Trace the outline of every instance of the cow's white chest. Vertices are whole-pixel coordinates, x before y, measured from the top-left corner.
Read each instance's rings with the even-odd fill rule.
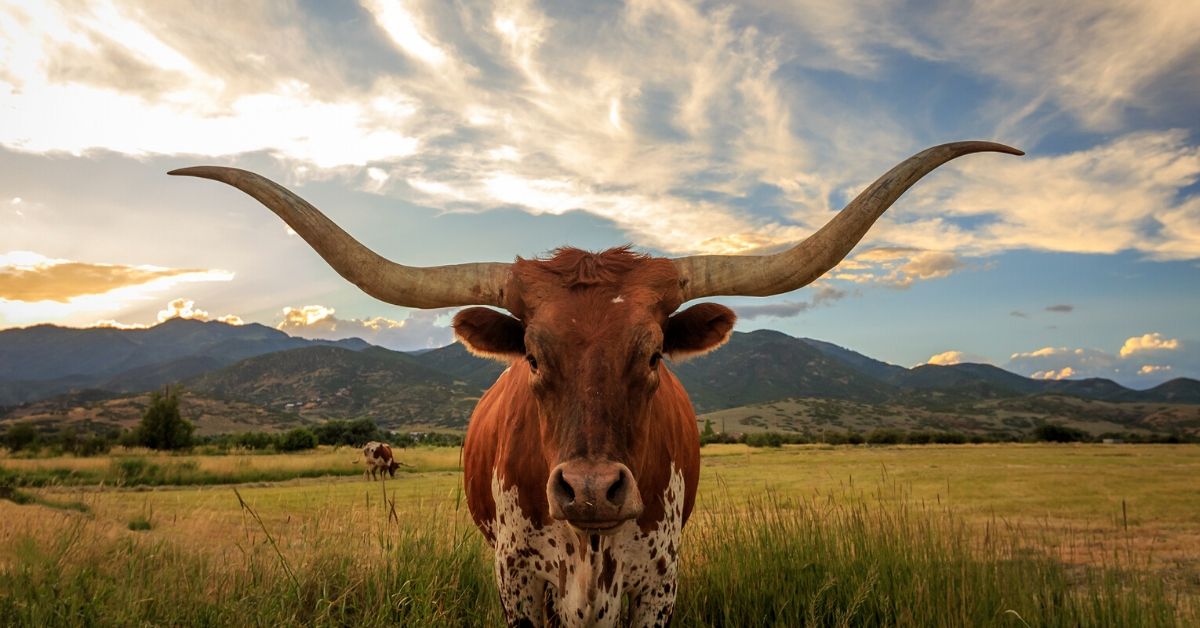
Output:
[[[609,535],[583,534],[563,522],[556,522],[538,529],[521,512],[516,486],[504,491],[502,477],[493,475],[492,490],[497,512],[491,527],[495,538],[495,569],[503,605],[511,624],[527,618],[537,624],[547,621],[543,613],[550,608],[567,626],[612,626],[618,621],[622,595],[628,594],[631,601],[630,615],[631,625],[663,625],[669,617],[675,599],[676,559],[681,530],[685,487],[682,473],[672,467],[669,485],[663,496],[665,515],[654,530],[644,534],[634,522],[627,522]]]

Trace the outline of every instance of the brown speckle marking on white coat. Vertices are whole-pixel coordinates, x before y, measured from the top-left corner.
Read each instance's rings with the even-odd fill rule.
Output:
[[[584,535],[565,522],[557,521],[538,529],[521,513],[516,486],[503,490],[502,478],[493,474],[492,491],[497,513],[491,527],[494,532],[495,568],[502,603],[509,625],[519,625],[526,620],[536,626],[549,624],[578,627],[614,626],[619,619],[622,595],[629,594],[631,626],[664,626],[669,622],[676,595],[677,557],[681,531],[684,496],[684,476],[672,464],[669,486],[662,496],[665,514],[654,530],[644,534],[632,520],[608,535]]]

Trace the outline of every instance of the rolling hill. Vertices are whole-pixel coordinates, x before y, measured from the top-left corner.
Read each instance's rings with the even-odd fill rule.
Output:
[[[216,369],[250,357],[301,347],[330,344],[356,350],[371,346],[359,339],[332,342],[299,338],[259,324],[231,325],[219,322],[175,318],[146,329],[85,328],[81,329],[44,325],[0,331],[0,405],[12,405],[45,398],[69,391],[90,388],[123,392],[143,391]]]
[[[386,427],[464,429],[475,401],[503,370],[503,364],[474,357],[459,344],[411,354],[374,347],[358,339],[333,342],[299,339],[259,325],[233,326],[221,323],[174,320],[146,330],[68,329],[43,326],[0,333],[0,397],[10,408],[0,410],[0,422],[31,419],[43,423],[90,421],[99,424],[126,425],[145,404],[145,392],[169,382],[180,382],[202,421],[257,430],[329,419],[370,417]],[[908,370],[820,340],[795,338],[776,331],[735,332],[725,347],[710,354],[670,366],[688,390],[698,413],[749,429],[811,430],[839,425],[859,429],[871,425],[914,425],[985,433],[1027,429],[1041,421],[1083,422],[1099,431],[1200,431],[1200,381],[1179,378],[1145,391],[1131,390],[1104,379],[1050,381],[1034,380],[986,364],[923,365]]]

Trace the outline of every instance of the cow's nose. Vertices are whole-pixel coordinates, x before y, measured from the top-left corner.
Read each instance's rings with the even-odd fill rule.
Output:
[[[618,462],[585,460],[572,460],[556,466],[550,474],[547,490],[551,516],[556,519],[565,520],[580,528],[601,529],[612,527],[626,520],[641,516],[643,505],[638,488],[631,472],[627,466]]]

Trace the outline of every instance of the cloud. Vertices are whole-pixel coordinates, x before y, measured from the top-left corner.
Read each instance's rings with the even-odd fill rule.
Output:
[[[1056,370],[1036,371],[1029,376],[1034,379],[1049,380],[1058,380],[1067,379],[1077,374],[1072,367],[1063,367],[1062,369],[1055,371]]]
[[[1011,9],[980,1],[901,10],[880,1],[699,4],[668,2],[609,3],[582,14],[520,1],[456,4],[369,0],[335,17],[288,2],[238,6],[238,19],[204,5],[127,0],[0,7],[0,108],[6,112],[0,145],[23,152],[84,154],[99,149],[137,156],[159,154],[231,157],[261,151],[277,157],[293,173],[311,167],[370,191],[451,211],[482,212],[508,206],[537,215],[584,211],[611,221],[637,244],[670,253],[737,253],[799,241],[829,220],[845,199],[942,129],[924,129],[886,99],[853,97],[865,82],[881,83],[897,75],[897,58],[935,65],[939,71],[1000,82],[999,96],[982,89],[978,118],[1004,120],[998,132],[980,122],[966,127],[1004,139],[1046,117],[1059,126],[1063,110],[1087,128],[1110,130],[1106,142],[1057,155],[970,157],[931,178],[906,197],[900,218],[887,214],[869,237],[872,243],[924,251],[872,277],[856,274],[845,280],[902,287],[963,270],[963,259],[1018,249],[1108,253],[1133,249],[1160,260],[1200,258],[1200,198],[1184,192],[1200,175],[1200,151],[1185,128],[1130,133],[1112,126],[1128,108],[1157,106],[1150,87],[1165,78],[1191,78],[1198,10],[1186,3],[1049,3],[1021,0]],[[958,218],[986,219],[968,228]]]
[[[983,356],[954,350],[950,350],[931,356],[924,364],[947,366],[965,363],[990,364],[990,360]]]
[[[1200,178],[1200,146],[1190,144],[1185,129],[1130,133],[1091,148],[1054,156],[1029,156],[1018,159],[967,159],[915,189],[907,210],[917,218],[898,225],[884,218],[882,236],[899,244],[916,247],[950,246],[966,254],[985,255],[1015,249],[1108,254],[1131,250],[1159,260],[1200,258],[1200,196],[1184,192]],[[978,222],[972,230],[958,226],[961,219]]]
[[[1180,345],[1179,340],[1165,338],[1159,333],[1150,333],[1140,336],[1130,337],[1124,343],[1120,350],[1120,356],[1123,358],[1139,353],[1178,349]]]
[[[175,269],[147,265],[133,266],[117,264],[91,263],[49,258],[29,251],[15,251],[0,255],[0,300],[28,302],[51,301],[65,304],[80,296],[104,294],[122,288],[152,285],[163,289],[178,282],[228,280],[232,275],[224,271],[193,269]]]
[[[1069,304],[1054,304],[1056,305],[1051,305],[1044,308],[1046,312],[1065,313],[1069,313],[1074,310],[1074,306]]]
[[[734,308],[740,320],[753,320],[759,318],[786,318],[795,316],[819,305],[839,300],[846,296],[846,292],[826,284],[815,284],[811,287],[817,290],[810,301],[794,301],[790,300],[773,303],[741,305]]]
[[[832,271],[831,278],[861,284],[874,284],[899,289],[906,289],[916,281],[942,278],[970,266],[953,253],[945,251],[927,250],[909,247],[875,247],[854,255],[841,263]]]
[[[933,14],[914,21],[920,33],[931,37],[924,53],[989,75],[1035,99],[1054,102],[1090,129],[1105,131],[1116,129],[1131,108],[1154,109],[1156,81],[1181,67],[1193,66],[1200,57],[1194,34],[1200,26],[1200,7],[1188,0],[1133,3],[1110,0],[1082,3],[1046,3],[1035,0],[1018,0],[1001,4],[977,0],[969,2],[942,4]]]
[[[1039,379],[1053,379],[1099,377],[1113,379],[1126,385],[1142,387],[1160,383],[1175,376],[1200,377],[1200,343],[1170,338],[1156,332],[1129,337],[1115,354],[1100,349],[1059,347],[1044,347],[1033,351],[1012,353],[1005,369]]]
[[[350,338],[360,338],[370,343],[397,350],[409,350],[434,348],[446,345],[453,341],[453,333],[448,323],[454,310],[414,310],[404,320],[394,320],[383,317],[364,319],[345,319],[337,317],[334,309],[319,305],[308,305],[301,307],[285,307],[282,312],[282,319],[275,327],[289,334],[309,338],[336,340]]]
[[[152,298],[155,294],[183,283],[233,280],[233,273],[221,270],[179,269],[148,265],[131,265],[85,262],[51,258],[23,250],[0,255],[0,324],[20,324],[73,319],[86,321],[105,318],[133,303]]]
[[[1137,372],[1138,375],[1148,375],[1159,372],[1172,370],[1170,365],[1142,365]]]
[[[208,312],[195,307],[194,300],[179,298],[169,302],[166,307],[157,313],[157,321],[161,323],[174,318],[179,318],[205,321],[214,320],[233,325],[241,325],[245,323],[238,315],[228,314],[214,319]]]
[[[1018,310],[1013,310],[1015,311],[1011,311],[1009,315],[1013,317],[1024,318],[1028,318],[1028,314]]]
[[[242,325],[246,322],[237,315],[229,314],[215,318],[206,311],[196,307],[194,300],[183,298],[178,298],[168,302],[157,314],[155,323],[128,323],[110,319],[98,320],[87,326],[95,328],[132,329],[143,329],[177,318],[205,321],[214,320],[232,325]]]

